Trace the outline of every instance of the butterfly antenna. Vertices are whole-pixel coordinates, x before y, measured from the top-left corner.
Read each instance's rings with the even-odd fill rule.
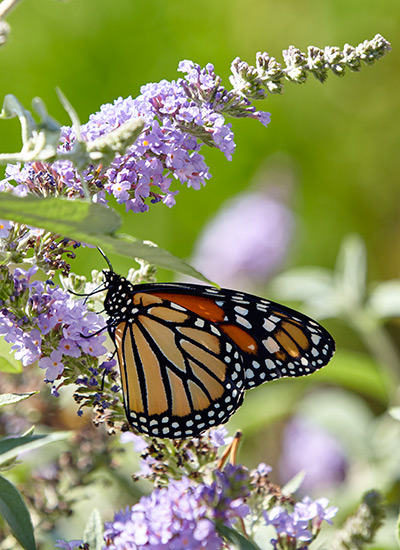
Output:
[[[110,270],[111,271],[113,271],[113,269],[112,265],[110,261],[106,255],[100,247],[97,247],[98,250],[103,257],[107,263]]]

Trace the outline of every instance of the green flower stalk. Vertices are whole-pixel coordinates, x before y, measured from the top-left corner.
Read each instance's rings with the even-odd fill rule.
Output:
[[[377,491],[371,490],[364,494],[362,501],[355,514],[348,518],[342,529],[336,535],[331,544],[330,550],[361,550],[365,548],[365,545],[372,543],[376,533],[382,524],[385,516],[385,511],[382,494]]]

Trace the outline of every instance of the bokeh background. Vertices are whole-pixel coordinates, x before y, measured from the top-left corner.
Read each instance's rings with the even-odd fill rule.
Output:
[[[367,284],[400,278],[400,192],[398,162],[400,148],[399,117],[400,110],[399,71],[400,6],[398,0],[305,0],[301,2],[293,0],[204,0],[200,3],[183,0],[25,0],[7,17],[13,31],[6,45],[0,49],[0,97],[12,92],[28,107],[33,96],[42,97],[52,115],[63,124],[70,123],[56,96],[55,87],[61,87],[84,123],[101,105],[122,96],[136,96],[144,83],[180,77],[176,67],[181,59],[190,59],[202,65],[211,62],[227,87],[231,61],[238,55],[253,65],[256,51],[265,51],[282,61],[281,51],[292,44],[305,51],[308,45],[342,47],[346,42],[355,45],[380,33],[392,43],[393,52],[375,65],[339,78],[331,74],[324,85],[311,78],[306,85],[285,84],[285,94],[270,96],[257,106],[272,113],[272,121],[267,129],[253,120],[233,120],[237,149],[231,163],[216,150],[204,151],[213,178],[199,191],[179,186],[176,206],[153,205],[147,214],[127,214],[116,205],[124,219],[122,230],[138,238],[149,239],[178,256],[190,259],[195,253],[206,274],[224,285],[224,276],[206,265],[211,253],[204,242],[204,231],[215,231],[206,239],[217,242],[225,226],[240,224],[241,200],[248,200],[242,214],[251,213],[251,192],[267,197],[265,215],[260,218],[260,244],[251,248],[252,259],[262,255],[271,259],[255,279],[233,278],[230,284],[289,302],[322,318],[339,343],[337,356],[322,375],[306,381],[283,381],[251,391],[229,426],[231,431],[239,427],[245,432],[240,459],[251,467],[262,460],[273,465],[277,482],[284,482],[300,469],[309,469],[303,487],[316,496],[327,495],[340,506],[342,517],[351,511],[364,490],[381,487],[389,500],[392,520],[398,511],[400,478],[400,439],[397,424],[385,411],[397,402],[395,389],[400,376],[400,365],[397,361],[400,331],[395,314],[373,318],[383,339],[374,332],[372,337],[351,318],[351,308],[328,314],[306,300],[299,281],[276,284],[272,276],[304,265],[333,270],[344,238],[356,234],[360,240],[347,241],[346,253],[353,270],[363,273],[362,256],[363,242],[368,259]],[[17,121],[0,121],[0,151],[13,152],[20,148],[20,133]],[[97,252],[81,248],[72,269],[87,276],[91,270],[105,267]],[[391,523],[382,531],[379,548],[396,548]],[[111,257],[115,270],[125,275],[131,264],[125,257]],[[113,491],[117,508],[127,504],[130,496],[112,487],[106,497]],[[215,225],[222,208],[225,220],[232,213],[232,221]],[[176,275],[161,271],[160,280],[172,280]],[[78,522],[72,538],[81,537]],[[395,303],[398,296],[395,292],[386,299]],[[133,465],[125,458],[126,472]],[[229,251],[229,239],[221,247]]]

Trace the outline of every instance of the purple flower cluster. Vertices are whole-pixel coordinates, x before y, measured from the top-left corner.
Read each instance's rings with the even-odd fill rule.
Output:
[[[185,548],[192,550],[219,550],[222,546],[222,540],[218,534],[213,520],[218,517],[228,524],[235,518],[243,517],[248,513],[248,509],[243,503],[240,495],[235,498],[228,496],[226,489],[228,485],[231,494],[234,490],[230,484],[233,479],[237,480],[238,476],[231,472],[227,474],[219,472],[218,478],[212,485],[200,484],[193,484],[186,476],[179,481],[172,481],[167,487],[155,489],[150,496],[141,498],[139,503],[116,514],[112,523],[106,524],[105,539],[107,546],[110,550],[144,550],[148,548],[154,550],[181,550]]]
[[[269,114],[256,111],[245,98],[232,100],[233,96],[222,87],[211,63],[204,69],[190,61],[182,61],[178,69],[186,74],[185,78],[170,82],[165,80],[143,86],[138,97],[119,98],[112,104],[103,105],[100,111],[90,116],[89,121],[81,127],[81,136],[89,142],[116,129],[129,120],[141,117],[145,120],[145,128],[138,140],[127,151],[125,155],[117,155],[111,165],[101,170],[94,167],[88,168],[84,174],[86,185],[96,202],[107,203],[107,194],[115,196],[117,202],[126,204],[127,211],[142,212],[148,210],[149,204],[161,201],[169,207],[174,206],[177,190],[170,190],[171,181],[175,179],[197,190],[211,177],[208,168],[199,152],[203,144],[219,148],[230,161],[235,147],[231,125],[225,121],[225,115],[256,118],[266,125],[269,121]],[[33,190],[45,189],[46,193],[63,194],[70,196],[84,196],[78,173],[69,161],[60,160],[50,165],[36,162],[19,165],[8,165],[6,172],[6,178],[1,184],[21,196]],[[70,151],[76,138],[73,128],[64,127],[62,131],[60,151]],[[13,188],[9,183],[12,179],[17,185]]]
[[[0,333],[8,343],[11,343],[16,358],[25,366],[39,360],[39,366],[46,370],[46,381],[53,381],[63,373],[65,360],[83,356],[98,357],[108,352],[103,345],[106,335],[102,332],[89,338],[84,338],[106,327],[104,317],[88,311],[83,301],[72,300],[68,293],[49,283],[30,280],[38,268],[33,266],[27,271],[17,268],[11,276],[5,268],[1,271],[2,295],[0,314]]]
[[[337,507],[328,507],[328,500],[323,497],[313,502],[309,497],[305,497],[302,501],[295,504],[292,512],[288,512],[284,507],[278,506],[267,512],[264,512],[264,517],[267,525],[272,525],[275,529],[278,536],[278,541],[275,541],[275,547],[280,538],[290,539],[306,542],[311,542],[320,528],[321,524],[324,520],[331,524],[332,518],[337,514]]]

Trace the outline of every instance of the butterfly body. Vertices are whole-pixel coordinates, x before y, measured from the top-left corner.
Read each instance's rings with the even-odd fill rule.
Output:
[[[152,436],[166,438],[194,438],[207,429],[226,422],[242,403],[245,390],[284,376],[303,376],[321,368],[331,359],[335,348],[333,338],[319,324],[300,313],[270,301],[242,292],[199,285],[163,283],[134,285],[110,270],[104,272],[107,291],[105,309],[109,317],[108,328],[117,350],[123,388],[125,409],[129,423],[140,432]]]

